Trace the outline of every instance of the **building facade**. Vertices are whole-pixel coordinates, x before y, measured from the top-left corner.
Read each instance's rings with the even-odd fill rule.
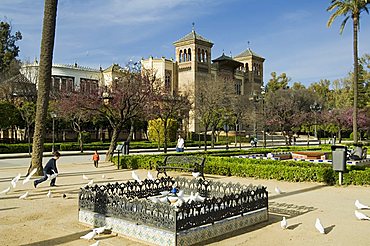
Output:
[[[263,64],[265,59],[254,52],[249,48],[234,57],[227,56],[224,54],[213,60],[211,59],[213,43],[193,30],[191,32],[173,43],[175,47],[176,60],[150,57],[147,59],[142,59],[141,63],[143,68],[152,70],[156,73],[156,77],[161,79],[170,92],[180,94],[185,92],[189,93],[193,108],[189,115],[189,120],[188,131],[193,132],[199,132],[203,130],[196,116],[196,111],[198,100],[194,100],[200,96],[200,88],[205,81],[221,81],[220,77],[225,75],[230,78],[230,83],[233,83],[234,94],[242,98],[246,102],[253,103],[248,100],[251,95],[261,92],[261,86],[263,86]],[[249,108],[253,108],[252,104]]]

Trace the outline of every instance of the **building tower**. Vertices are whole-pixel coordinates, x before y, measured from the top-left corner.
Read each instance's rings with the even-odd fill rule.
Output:
[[[194,108],[189,114],[189,122],[187,122],[188,127],[187,131],[194,132],[199,132],[200,128],[199,124],[195,118],[194,113],[197,106],[194,99],[197,97],[197,89],[203,81],[211,78],[211,50],[213,43],[195,32],[194,27],[191,32],[173,43],[175,47],[176,57],[176,61],[178,64],[178,90],[180,94],[186,92],[188,92],[192,101]]]
[[[254,92],[259,93],[263,84],[263,64],[265,60],[264,58],[258,55],[249,48],[248,49],[233,58],[233,59],[242,63],[243,63],[243,67],[240,69],[243,71],[247,73],[248,73],[248,79],[251,84],[250,89],[250,94]]]

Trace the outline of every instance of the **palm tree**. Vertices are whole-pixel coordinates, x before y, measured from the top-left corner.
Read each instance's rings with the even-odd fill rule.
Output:
[[[42,36],[39,68],[38,81],[38,88],[34,134],[33,141],[33,146],[31,164],[28,173],[35,168],[38,168],[37,174],[42,175],[42,163],[43,149],[45,130],[45,124],[49,100],[49,94],[51,86],[51,75],[53,52],[55,35],[57,6],[58,0],[45,0],[44,5],[44,12]]]
[[[344,28],[349,18],[351,17],[353,21],[353,45],[354,65],[353,88],[353,136],[354,144],[357,144],[358,140],[357,133],[357,120],[358,108],[357,110],[358,102],[358,70],[359,72],[358,63],[358,34],[360,14],[365,10],[368,14],[367,4],[367,0],[332,0],[330,5],[327,9],[327,11],[335,11],[330,17],[327,23],[327,26],[330,27],[334,20],[338,17],[343,15],[345,18],[341,24],[340,29],[340,34],[342,34]]]

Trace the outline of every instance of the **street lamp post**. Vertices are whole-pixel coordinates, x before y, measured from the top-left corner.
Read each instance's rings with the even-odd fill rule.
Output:
[[[263,118],[263,145],[265,149],[266,147],[266,125],[265,108],[265,100],[266,88],[265,86],[261,86],[261,96],[262,102]]]
[[[57,117],[56,113],[52,112],[50,114],[52,118],[52,151],[54,154],[55,150],[55,118]]]
[[[317,113],[321,111],[322,107],[322,106],[315,101],[311,106],[310,104],[310,108],[312,112],[314,112],[315,119],[314,128],[314,135],[316,139],[317,137]]]
[[[226,135],[226,150],[230,149],[229,148],[229,140],[228,135],[229,127],[228,123],[229,121],[229,117],[227,116],[226,115],[225,120],[224,128]]]

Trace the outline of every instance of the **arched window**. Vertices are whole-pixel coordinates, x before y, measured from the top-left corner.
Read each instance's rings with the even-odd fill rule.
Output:
[[[179,55],[179,63],[183,62],[182,61],[182,50],[180,50]]]
[[[208,52],[206,49],[205,54],[204,62],[208,62]]]
[[[189,47],[188,52],[188,61],[191,61],[191,49]]]
[[[204,54],[204,49],[202,49],[201,58],[201,62],[204,62],[205,52]]]
[[[183,60],[185,63],[187,60],[187,51],[188,50],[184,49],[184,52],[183,55],[184,53]]]
[[[198,58],[198,62],[201,62],[201,52],[199,47],[198,49],[198,55],[197,53]]]

